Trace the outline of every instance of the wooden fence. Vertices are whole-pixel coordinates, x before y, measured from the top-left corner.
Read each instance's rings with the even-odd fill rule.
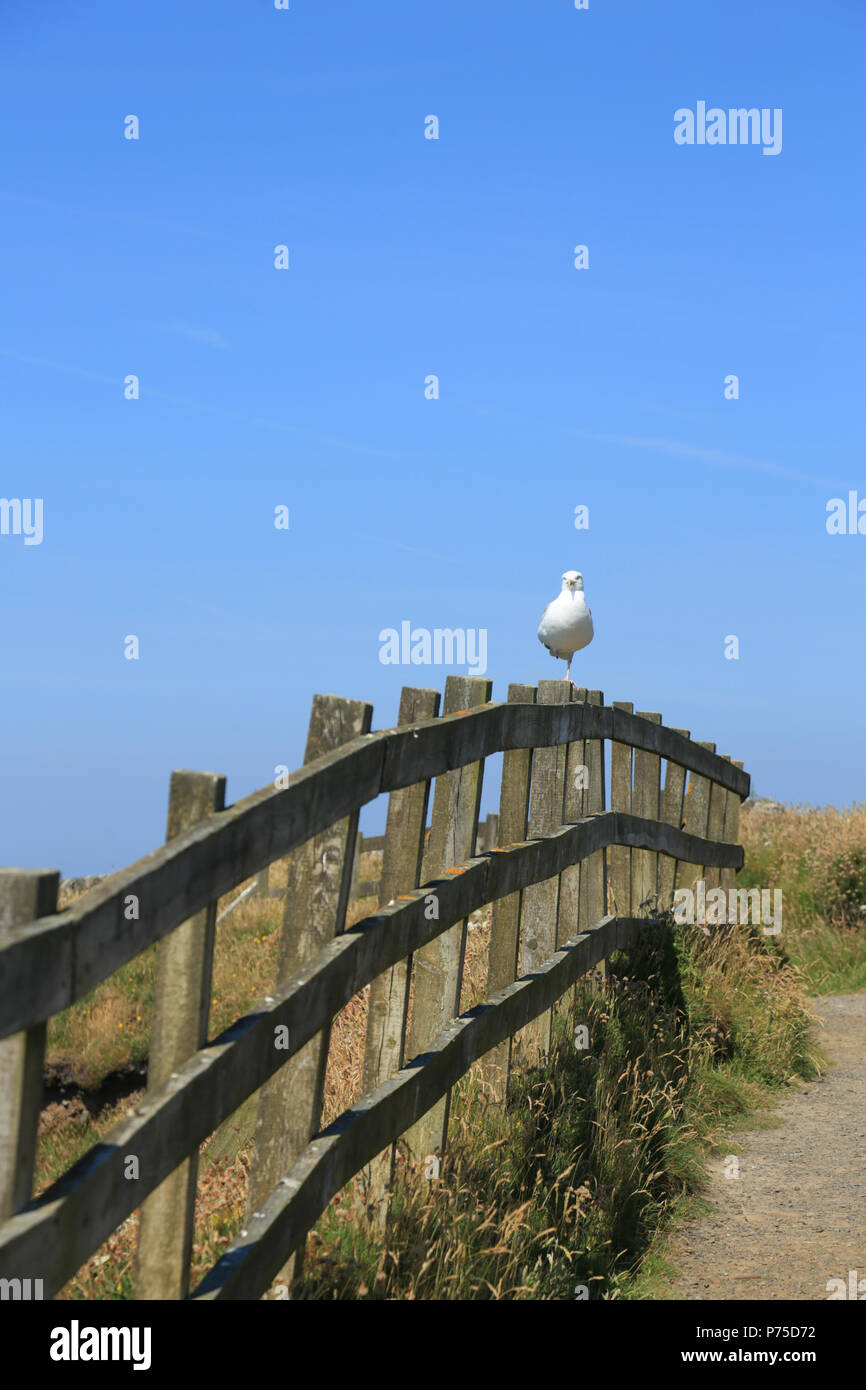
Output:
[[[535,1061],[550,1045],[553,1007],[580,977],[603,968],[604,957],[630,942],[678,885],[729,885],[744,856],[737,842],[739,806],[750,787],[741,765],[648,714],[558,681],[510,686],[507,703],[491,703],[488,680],[449,676],[441,714],[436,690],[403,689],[397,728],[371,733],[372,706],[326,695],[314,698],[304,765],[287,780],[225,808],[225,778],[205,772],[172,774],[167,844],[56,912],[58,872],[0,869],[0,1278],[40,1278],[51,1298],[134,1210],[141,1209],[134,1295],[140,1298],[257,1298],[281,1271],[289,1277],[307,1232],[336,1193],[362,1170],[376,1198],[386,1197],[397,1140],[421,1161],[445,1147],[450,1088],[475,1065],[493,1104],[503,1104],[512,1065]],[[47,1021],[159,940],[146,1095],[136,1107],[38,1199],[32,1196]],[[207,1025],[217,900],[286,855],[288,872],[277,979],[260,1006],[209,1042]],[[192,1294],[189,1271],[199,1145],[257,1091],[258,1107],[246,1226]],[[321,1108],[331,1022],[343,1006],[368,984],[370,993],[362,1098],[322,1131]],[[378,912],[345,931],[359,809],[389,792]],[[492,903],[486,1003],[459,1013],[468,916]],[[504,752],[497,845],[475,854],[484,759]],[[610,808],[606,808],[606,745],[610,745]],[[436,779],[429,833],[427,815],[432,779]]]

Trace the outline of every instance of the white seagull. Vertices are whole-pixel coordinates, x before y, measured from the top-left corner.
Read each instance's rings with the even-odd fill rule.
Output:
[[[584,648],[592,641],[594,634],[591,612],[585,600],[583,579],[580,573],[574,570],[563,573],[561,593],[544,610],[537,633],[539,639],[555,659],[567,659],[566,679],[575,684],[570,675],[571,662],[575,653]]]

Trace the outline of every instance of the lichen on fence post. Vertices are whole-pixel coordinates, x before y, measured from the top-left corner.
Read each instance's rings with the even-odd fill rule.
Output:
[[[0,1040],[0,1222],[22,1209],[32,1197],[38,1123],[43,1097],[43,1070],[47,1024],[42,1022]],[[58,870],[29,870],[10,868],[0,870],[0,942],[7,931],[56,912],[60,875]]]
[[[147,1086],[152,1091],[163,1083],[206,1043],[210,998],[216,912],[216,901],[159,941],[149,1046]],[[198,1167],[198,1153],[192,1153],[141,1203],[134,1273],[135,1298],[147,1300],[182,1299],[188,1294]],[[225,807],[226,778],[220,775],[193,771],[173,771],[170,781],[167,840],[173,839]]]

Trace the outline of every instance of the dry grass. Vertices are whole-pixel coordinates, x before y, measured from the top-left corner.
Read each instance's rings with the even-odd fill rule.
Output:
[[[776,812],[757,810],[740,815],[740,837],[746,851],[746,863],[737,886],[783,889],[783,926],[781,942],[791,960],[802,970],[808,989],[816,994],[866,988],[866,912],[859,920],[843,917],[839,911],[838,883],[847,863],[866,857],[866,802],[842,809],[831,807],[817,808],[800,804]]]

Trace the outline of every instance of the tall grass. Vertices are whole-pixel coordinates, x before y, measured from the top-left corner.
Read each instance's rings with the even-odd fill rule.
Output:
[[[703,1185],[703,1158],[722,1126],[794,1078],[815,1076],[820,1062],[810,1037],[809,1017],[796,974],[760,935],[738,932],[707,937],[697,928],[667,922],[648,930],[642,948],[612,957],[607,985],[601,994],[582,981],[569,1012],[557,1017],[553,1049],[544,1066],[517,1078],[505,1111],[484,1113],[483,1099],[472,1077],[459,1087],[448,1151],[437,1182],[404,1163],[395,1188],[389,1225],[384,1238],[365,1219],[359,1196],[350,1186],[333,1205],[310,1238],[305,1273],[293,1292],[299,1298],[554,1299],[626,1296],[666,1216]],[[577,1024],[588,1028],[589,1047],[576,1048]]]
[[[740,887],[782,888],[783,928],[780,941],[789,958],[801,969],[807,990],[815,994],[859,990],[866,987],[866,911],[856,917],[841,913],[840,884],[849,876],[851,863],[862,864],[866,845],[866,802],[843,808],[796,805],[777,811],[756,810],[740,814],[740,838],[746,851],[745,865],[737,880]],[[859,878],[866,891],[866,875]]]

